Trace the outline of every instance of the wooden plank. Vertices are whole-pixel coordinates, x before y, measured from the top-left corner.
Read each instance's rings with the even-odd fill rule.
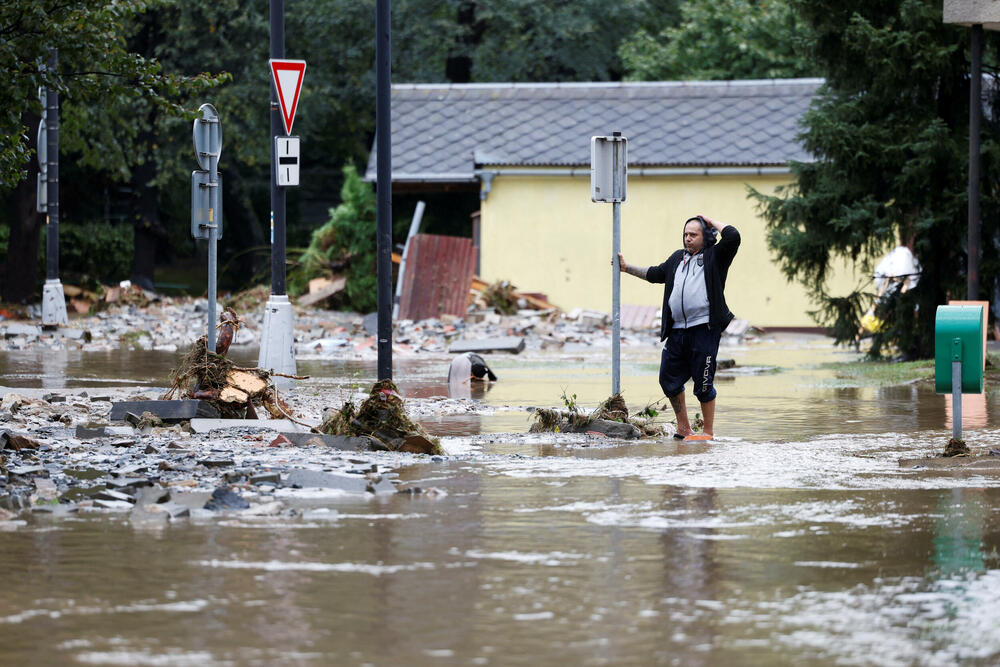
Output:
[[[539,310],[547,310],[552,309],[557,310],[561,310],[559,307],[545,300],[529,294],[514,292],[514,299],[523,298],[529,304]],[[470,285],[473,290],[479,292],[491,285],[477,276],[473,276]]]
[[[499,337],[487,339],[471,340],[463,340],[455,341],[449,348],[449,353],[478,352],[510,352],[515,354],[521,352],[525,346],[525,340],[523,337],[511,336],[506,337]]]
[[[109,419],[113,421],[124,421],[126,413],[131,413],[137,415],[147,411],[162,419],[164,423],[176,423],[194,418],[215,418],[219,416],[216,408],[205,400],[179,400],[122,401],[113,403]]]
[[[343,290],[346,285],[346,277],[338,277],[316,291],[300,296],[297,300],[297,305],[308,307],[320,302]]]

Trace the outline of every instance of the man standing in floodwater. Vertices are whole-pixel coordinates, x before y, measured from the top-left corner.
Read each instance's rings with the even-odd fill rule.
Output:
[[[721,335],[734,317],[725,302],[724,291],[728,271],[742,240],[736,228],[702,215],[686,220],[683,231],[684,248],[676,251],[662,264],[645,268],[627,265],[622,255],[618,254],[620,270],[653,283],[665,283],[661,320],[660,340],[665,342],[661,355],[659,382],[676,416],[677,430],[674,437],[686,441],[711,440],[714,434],[715,398],[714,378]],[[702,435],[695,435],[688,418],[683,385],[689,379],[693,379],[693,393],[701,404],[704,426]],[[716,232],[720,238],[716,244]]]

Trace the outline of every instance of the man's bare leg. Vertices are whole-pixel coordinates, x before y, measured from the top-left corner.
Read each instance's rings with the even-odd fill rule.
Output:
[[[701,403],[702,413],[704,422],[703,431],[704,435],[714,436],[714,428],[715,398],[710,401]]]
[[[683,436],[691,435],[694,433],[690,425],[687,414],[685,396],[683,391],[673,397],[669,397],[670,404],[675,414],[677,422],[677,434]]]

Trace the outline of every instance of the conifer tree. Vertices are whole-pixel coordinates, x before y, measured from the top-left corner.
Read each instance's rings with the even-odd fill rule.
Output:
[[[794,181],[772,197],[753,191],[768,225],[768,240],[788,278],[803,282],[817,302],[816,321],[830,328],[839,342],[855,340],[861,316],[875,299],[871,280],[864,281],[850,294],[830,294],[825,284],[831,262],[841,257],[870,278],[874,264],[896,244],[910,242],[924,272],[916,289],[878,301],[876,313],[886,326],[873,337],[872,357],[887,353],[913,357],[932,356],[935,307],[951,299],[965,299],[969,87],[968,30],[942,23],[940,2],[933,0],[883,0],[875,3],[849,0],[794,0],[794,7],[814,33],[813,55],[827,80],[803,121],[801,140],[815,161],[791,164]],[[998,180],[994,169],[998,156],[995,121],[983,120],[982,205],[984,258],[981,269],[982,297],[992,296],[997,275],[997,244]],[[997,41],[987,33],[983,58],[995,60]]]

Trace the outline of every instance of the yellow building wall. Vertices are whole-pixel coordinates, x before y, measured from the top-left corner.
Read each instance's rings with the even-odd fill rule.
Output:
[[[491,189],[481,207],[481,277],[486,281],[509,280],[521,291],[546,293],[551,302],[566,310],[580,308],[610,312],[612,288],[612,204],[591,202],[589,176],[518,176],[501,174],[492,179]],[[737,227],[743,241],[727,278],[726,297],[731,310],[740,318],[760,327],[814,327],[817,323],[806,312],[816,309],[801,285],[786,281],[773,254],[767,249],[764,220],[756,214],[754,201],[747,197],[747,184],[766,194],[790,180],[787,175],[747,176],[632,176],[628,180],[627,200],[621,205],[621,248],[627,263],[644,266],[659,264],[682,245],[683,221],[699,213]],[[622,304],[661,306],[663,288],[623,273],[621,283]],[[859,283],[853,267],[837,266],[827,284],[829,293],[846,294]]]

